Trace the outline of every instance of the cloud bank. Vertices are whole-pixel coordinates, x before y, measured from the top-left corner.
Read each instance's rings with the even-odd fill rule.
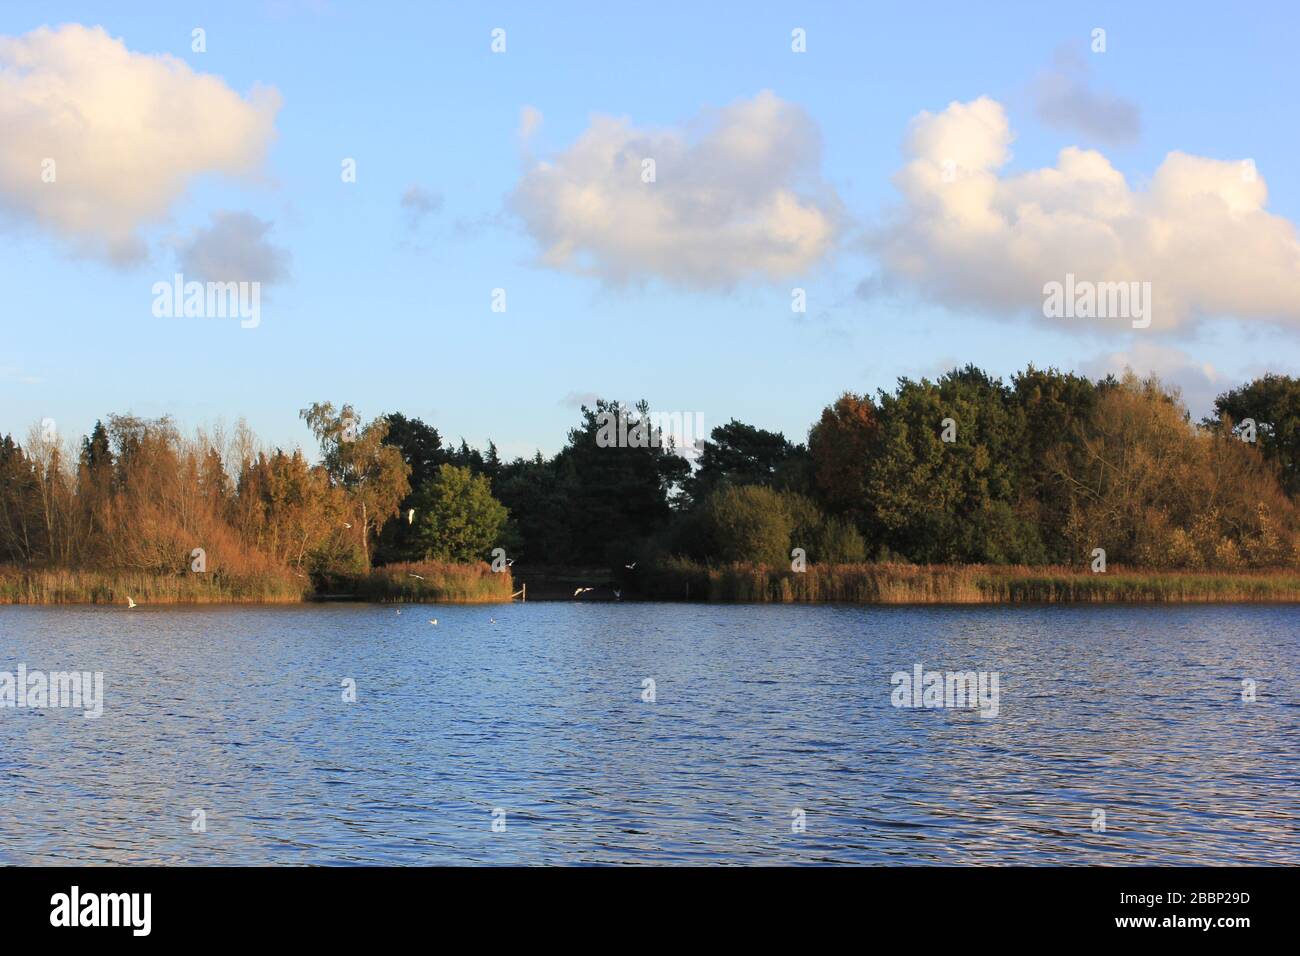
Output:
[[[248,175],[259,169],[272,138],[280,97],[274,89],[258,88],[245,100],[214,76],[197,73],[173,56],[135,53],[101,29],[74,25],[38,29],[20,37],[0,36],[0,195],[0,208],[18,221],[31,222],[70,244],[74,252],[128,265],[148,252],[137,232],[145,225],[162,220],[195,177],[205,174]]]
[[[1267,186],[1252,164],[1169,152],[1145,188],[1132,188],[1102,153],[1071,146],[1060,151],[1056,165],[1015,174],[1005,172],[1013,135],[1002,105],[987,97],[964,103],[954,102],[937,115],[925,111],[914,119],[905,141],[906,164],[894,177],[904,202],[894,219],[873,238],[873,247],[889,277],[908,285],[926,297],[954,307],[1042,313],[1044,284],[1063,281],[1067,273],[1094,282],[1151,282],[1154,302],[1152,329],[1167,329],[1213,316],[1300,322],[1300,245],[1294,223],[1267,211]]]
[[[597,115],[572,146],[548,161],[531,160],[508,203],[542,249],[542,261],[550,267],[593,275],[613,284],[657,278],[683,288],[725,289],[745,280],[773,281],[796,276],[816,265],[831,249],[835,240],[837,199],[819,178],[820,132],[804,111],[767,91],[699,117],[685,129],[640,130],[625,119]],[[525,116],[524,131],[536,130],[537,118]]]

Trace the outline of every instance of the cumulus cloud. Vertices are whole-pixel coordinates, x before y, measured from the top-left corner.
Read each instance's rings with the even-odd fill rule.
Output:
[[[1129,349],[1100,355],[1084,362],[1079,369],[1083,374],[1099,379],[1109,375],[1121,378],[1127,369],[1142,377],[1154,375],[1167,385],[1176,386],[1194,417],[1201,418],[1211,413],[1215,397],[1232,387],[1232,383],[1210,363],[1198,361],[1184,350],[1147,341],[1137,341]]]
[[[194,230],[188,237],[175,243],[180,268],[188,279],[219,282],[238,281],[259,282],[267,286],[287,277],[289,257],[287,251],[270,243],[265,237],[274,224],[247,213],[219,211],[213,215],[211,226]]]
[[[893,220],[873,237],[873,245],[887,274],[929,298],[956,307],[1042,313],[1045,284],[1064,281],[1067,273],[1090,282],[1151,282],[1153,328],[1170,328],[1212,315],[1300,322],[1300,243],[1293,223],[1266,210],[1267,186],[1252,164],[1169,152],[1145,188],[1132,188],[1102,153],[1072,146],[1061,150],[1055,166],[1012,174],[1004,172],[1013,135],[1002,105],[982,98],[916,117],[905,140],[906,164],[894,177],[904,201]],[[1102,319],[1062,319],[1078,327]],[[1106,320],[1127,327],[1128,318]]]
[[[767,91],[700,117],[688,129],[638,129],[625,119],[598,115],[568,149],[548,161],[531,161],[510,199],[510,206],[542,248],[542,260],[547,266],[594,275],[614,284],[654,278],[689,288],[726,288],[746,279],[776,280],[804,273],[829,253],[835,240],[837,200],[819,177],[820,133],[805,111]]]
[[[76,252],[123,264],[138,260],[148,252],[138,233],[143,226],[161,220],[195,177],[205,174],[250,175],[259,168],[272,137],[280,99],[275,89],[256,88],[246,100],[216,77],[197,73],[173,56],[135,53],[101,29],[74,25],[39,29],[18,37],[0,35],[0,208],[14,219],[33,223],[68,242]]]
[[[1091,88],[1087,61],[1076,54],[1061,52],[1057,56],[1053,67],[1037,78],[1033,89],[1036,113],[1041,121],[1052,127],[1069,130],[1096,141],[1112,144],[1130,143],[1138,137],[1140,130],[1140,115],[1137,106],[1125,98],[1096,91]]]

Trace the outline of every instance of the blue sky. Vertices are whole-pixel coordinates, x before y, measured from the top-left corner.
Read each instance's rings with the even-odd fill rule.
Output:
[[[130,223],[147,252],[127,263],[83,247],[98,225],[42,217],[43,206],[0,176],[0,284],[5,294],[0,359],[0,432],[24,433],[33,422],[53,417],[64,434],[81,434],[106,413],[173,414],[184,427],[243,417],[271,444],[311,444],[296,411],[315,400],[353,403],[365,417],[397,409],[480,446],[492,437],[506,456],[556,451],[576,419],[575,396],[649,400],[656,409],[700,411],[709,427],[735,417],[802,439],[822,408],[844,390],[869,391],[970,361],[1004,377],[1030,363],[1096,372],[1129,363],[1179,383],[1198,414],[1213,394],[1262,371],[1300,372],[1295,308],[1279,307],[1298,277],[1285,230],[1300,220],[1294,11],[1280,2],[1243,12],[1218,4],[896,4],[821,3],[491,4],[247,2],[147,5],[10,1],[0,11],[0,36],[19,39],[41,26],[100,26],[135,56],[173,55],[247,101],[258,84],[278,91],[273,137],[248,169],[232,177],[191,157],[184,180],[158,212]],[[1095,149],[1140,193],[1171,151],[1215,161],[1254,160],[1279,237],[1244,258],[1278,263],[1248,274],[1225,267],[1223,298],[1201,286],[1178,290],[1185,313],[1142,332],[1117,324],[1051,322],[999,281],[968,248],[908,279],[877,242],[882,229],[901,222],[910,249],[937,241],[899,189],[909,123],[984,96],[997,103],[1015,135],[1000,178],[1054,166],[1063,147]],[[637,132],[690,144],[708,136],[718,112],[766,92],[812,126],[790,182],[755,188],[790,189],[835,226],[833,239],[768,269],[746,270],[745,250],[716,250],[738,275],[700,284],[665,266],[683,236],[666,225],[652,263],[623,250],[619,276],[600,245],[622,242],[617,222],[598,227],[591,246],[566,265],[544,257],[546,234],[591,238],[542,192],[530,206],[518,192],[542,161],[581,174],[561,161],[601,115],[623,118]],[[250,214],[267,227],[249,247],[281,256],[263,288],[261,325],[153,316],[151,286],[178,271],[178,251],[221,212]],[[1169,286],[1212,271],[1241,241],[1230,239],[1157,264],[1146,245],[1129,252]],[[153,186],[129,158],[115,160],[93,140],[78,161],[122,164],[103,188],[136,194]],[[1048,120],[1043,90],[1063,86],[1065,119]],[[724,168],[708,172],[715,191],[745,199]],[[1107,134],[1104,124],[1117,115],[1138,118],[1134,129]],[[401,200],[413,187],[429,207],[418,217]],[[1166,214],[1175,225],[1203,214],[1192,204]],[[525,106],[542,116],[531,136],[520,135]],[[793,287],[807,290],[808,313],[791,313]],[[1030,280],[1057,269],[1038,260],[1021,267]],[[791,52],[791,29],[806,29],[807,53]],[[340,181],[343,158],[357,160],[357,182]],[[491,52],[491,30],[506,30],[506,53]],[[490,310],[494,288],[506,289],[507,312]],[[24,128],[27,145],[47,127],[39,116]],[[206,30],[207,52],[191,51],[193,28]],[[1091,32],[1106,29],[1106,52],[1092,52]],[[958,292],[936,291],[965,270]]]

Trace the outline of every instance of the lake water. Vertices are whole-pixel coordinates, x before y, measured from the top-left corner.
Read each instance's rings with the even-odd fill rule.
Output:
[[[65,709],[0,708],[0,863],[385,864],[510,863],[1102,863],[1227,864],[1300,862],[1300,608],[1285,606],[958,608],[537,603],[496,606],[311,606],[287,608],[0,608],[0,669],[103,671],[105,704],[99,720]],[[997,672],[998,716],[967,709],[894,707],[892,673],[927,669]],[[1256,702],[1243,702],[1243,678],[1256,681]],[[344,679],[356,681],[356,702],[344,702]],[[204,811],[206,832],[193,832],[196,809]]]

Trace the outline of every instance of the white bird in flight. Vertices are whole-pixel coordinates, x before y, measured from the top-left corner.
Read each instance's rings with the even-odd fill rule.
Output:
[[[574,598],[586,592],[594,590],[594,587],[578,587],[574,592]]]
[[[638,562],[633,562],[630,564],[624,565],[626,569],[630,570],[634,569],[637,563]]]
[[[437,626],[438,622],[436,618],[435,619],[431,619],[429,623],[432,625]]]
[[[424,581],[424,577],[420,575],[413,573],[409,573],[410,576]]]
[[[619,590],[613,590],[613,592],[616,598],[617,599],[621,600],[621,591]]]
[[[412,524],[415,511],[416,510],[412,508],[408,510],[407,517],[408,525]]]
[[[128,609],[135,608],[137,605],[132,598],[128,594]]]
[[[352,525],[349,523],[344,522],[344,527],[348,529],[351,529]]]

